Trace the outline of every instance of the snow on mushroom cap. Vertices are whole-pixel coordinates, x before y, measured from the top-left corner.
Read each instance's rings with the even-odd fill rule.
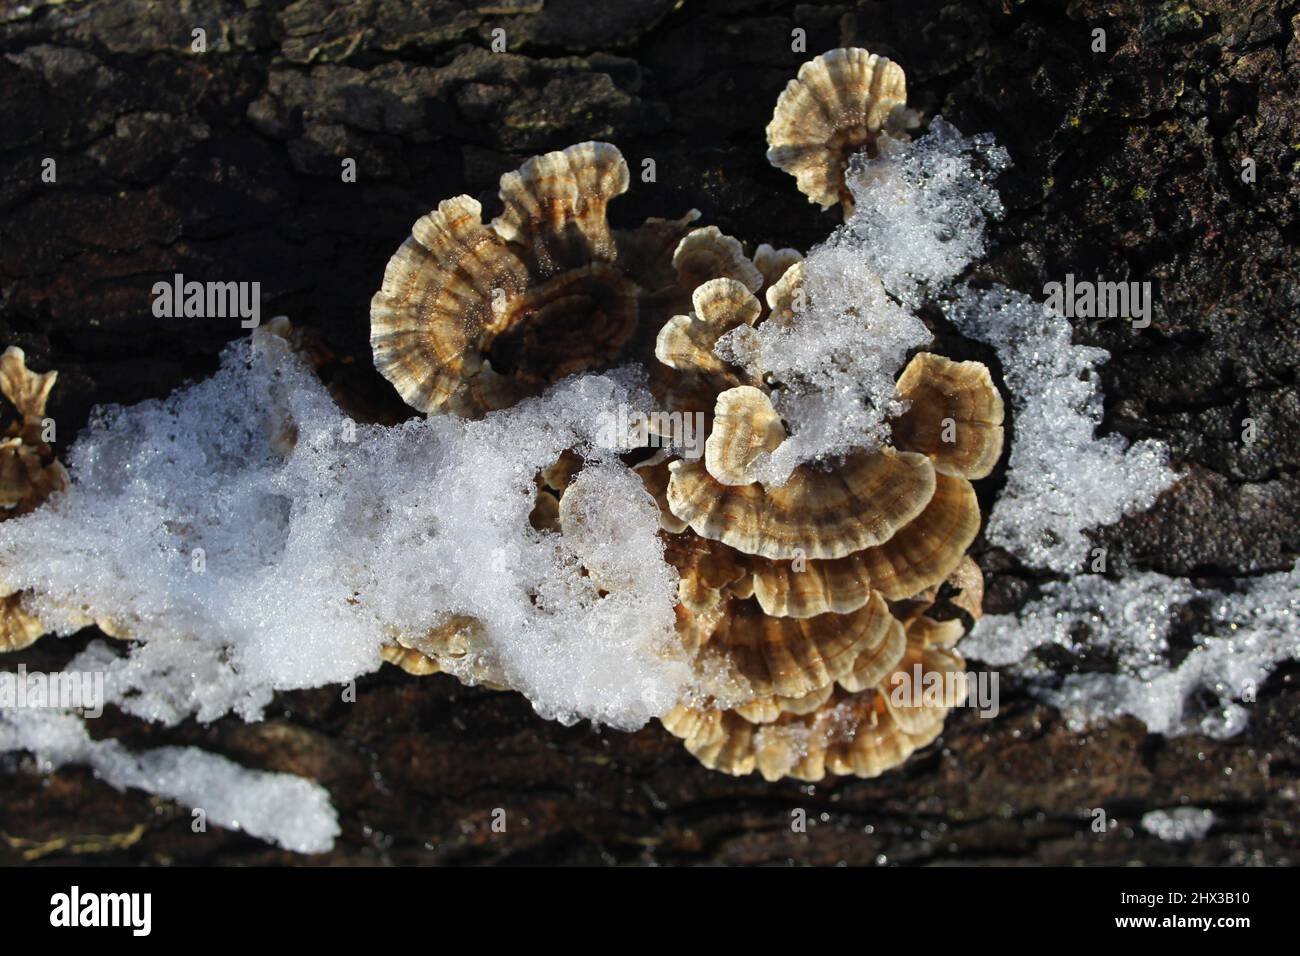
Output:
[[[760,476],[755,468],[783,442],[786,436],[785,429],[768,396],[760,390],[751,386],[739,386],[720,393],[715,404],[712,430],[705,445],[705,463],[708,474],[724,485],[744,485],[754,483]]]
[[[804,64],[779,97],[767,130],[768,158],[773,165],[795,176],[799,190],[826,209],[840,201],[851,212],[853,198],[845,184],[845,171],[849,157],[862,149],[874,155],[876,142],[882,133],[902,134],[912,120],[906,109],[906,77],[897,63],[859,48],[836,48]]]

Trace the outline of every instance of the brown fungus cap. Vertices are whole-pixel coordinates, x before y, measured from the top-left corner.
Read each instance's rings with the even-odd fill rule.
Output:
[[[937,471],[971,479],[983,478],[992,471],[1002,453],[1004,406],[987,367],[975,361],[957,362],[936,354],[923,352],[916,355],[905,368],[896,385],[897,395],[910,403],[910,407],[892,423],[892,435],[895,446],[923,453],[930,457]]]
[[[761,306],[751,289],[737,280],[723,277],[703,282],[692,293],[692,314],[674,316],[660,330],[656,339],[655,356],[660,363],[678,371],[718,376],[734,375],[734,369],[713,353],[717,341],[728,332],[742,325],[752,326],[760,317]]]
[[[426,676],[443,672],[436,660],[415,649],[397,645],[383,645],[380,650],[381,657],[385,662],[395,665],[407,673],[416,676]]]
[[[969,481],[936,473],[934,493],[921,512],[883,543],[837,559],[794,562],[747,556],[745,562],[753,576],[756,598],[768,614],[802,617],[829,612],[845,613],[863,605],[873,590],[892,600],[902,600],[941,582],[957,569],[980,527],[979,503]]]
[[[678,600],[687,609],[696,614],[705,613],[721,605],[725,598],[723,591],[746,576],[747,572],[741,561],[742,556],[725,546],[698,536],[688,530],[665,537],[665,559],[676,568],[679,574]]]
[[[422,411],[474,414],[512,403],[516,390],[513,384],[491,369],[484,354],[513,311],[509,308],[529,287],[527,267],[495,232],[481,224],[481,204],[465,195],[442,201],[437,209],[416,222],[412,234],[389,262],[382,286],[371,303],[371,340],[376,368],[390,381],[407,403]]]
[[[714,278],[726,278],[739,282],[752,292],[759,292],[764,283],[764,274],[745,255],[740,241],[724,234],[714,225],[693,230],[684,237],[674,251],[673,264],[681,287],[693,289]]]
[[[709,474],[703,462],[680,461],[672,463],[667,498],[672,512],[702,536],[721,541],[745,553],[777,560],[839,558],[886,541],[921,512],[935,492],[935,471],[926,456],[884,448],[877,451],[852,453],[842,463],[825,470],[812,465],[799,465],[785,484],[768,490],[759,484],[732,486],[723,484]]]
[[[628,189],[628,166],[611,144],[588,142],[536,157],[501,178],[502,214],[485,226],[480,203],[468,196],[451,197],[415,224],[411,236],[393,256],[371,305],[371,341],[376,366],[410,405],[426,413],[451,413],[471,417],[509,406],[571,373],[608,367],[630,357],[648,358],[656,331],[680,307],[699,280],[733,274],[759,289],[763,278],[735,241],[712,229],[690,229],[697,211],[676,220],[653,219],[634,230],[612,230],[607,219],[608,202]]]
[[[785,440],[786,432],[780,417],[775,411],[767,394],[752,386],[738,386],[718,394],[714,410],[712,429],[705,445],[705,466],[709,474],[724,485],[748,485],[756,480],[755,466],[759,464]]]
[[[837,682],[855,686],[880,680],[902,653],[902,629],[878,594],[864,608],[850,614],[828,614],[806,619],[768,617],[752,600],[729,600],[721,613],[704,615],[713,625],[699,624],[700,654],[711,666],[727,674],[732,693],[741,692],[746,700],[764,696],[799,697]]]
[[[754,250],[753,263],[763,277],[762,288],[764,292],[772,287],[797,262],[802,261],[803,255],[797,250],[789,247],[778,249],[767,243],[762,243]]]
[[[617,148],[607,143],[587,142],[529,159],[519,170],[501,176],[500,193],[505,209],[491,224],[498,237],[527,251],[534,274],[544,277],[599,261],[612,262],[618,254],[607,219],[607,205],[611,199],[626,192],[630,180],[627,165]]]
[[[4,437],[0,439],[0,521],[28,513],[42,505],[54,492],[67,487],[68,475],[43,436],[48,397],[57,379],[57,372],[36,373],[27,368],[25,352],[20,348],[11,345],[0,356],[0,391],[15,414],[6,416]],[[32,644],[47,630],[38,618],[23,609],[20,592],[0,596],[0,652],[20,650]],[[87,617],[86,625],[94,623]]]
[[[679,705],[661,720],[705,766],[737,776],[757,771],[770,782],[786,777],[815,782],[830,774],[874,777],[903,763],[914,751],[932,742],[940,732],[951,701],[895,700],[893,692],[902,682],[914,680],[917,664],[924,680],[927,675],[944,675],[960,691],[964,686],[962,674],[964,663],[957,654],[927,645],[924,627],[910,626],[903,640],[899,623],[895,621],[897,638],[889,666],[877,669],[879,680],[874,686],[853,693],[842,685],[793,698],[760,698],[734,709]]]
[[[16,413],[8,422],[0,442],[0,520],[27,513],[38,507],[54,492],[68,486],[67,473],[43,437],[46,404],[57,377],[57,372],[36,373],[27,368],[25,352],[11,345],[0,356],[0,391]]]
[[[14,593],[0,599],[0,653],[22,650],[34,643],[45,633],[45,629],[39,619],[24,610],[21,603],[22,593]]]
[[[768,158],[773,165],[795,176],[799,190],[824,209],[843,201],[849,214],[853,200],[845,184],[845,172],[849,158],[860,150],[874,156],[881,133],[903,135],[913,119],[906,108],[906,77],[898,64],[860,48],[838,48],[804,63],[779,97],[767,130]]]

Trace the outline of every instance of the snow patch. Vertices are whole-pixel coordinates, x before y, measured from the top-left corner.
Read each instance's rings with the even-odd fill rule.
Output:
[[[1239,592],[1197,588],[1190,581],[1148,572],[1134,573],[1114,581],[1095,575],[1079,575],[1068,581],[1045,583],[1042,596],[1015,615],[987,615],[961,644],[963,654],[1025,679],[1036,696],[1060,710],[1075,731],[1125,715],[1136,717],[1152,732],[1174,736],[1195,733],[1226,739],[1245,728],[1256,692],[1280,661],[1300,658],[1300,562],[1288,571],[1243,580]],[[1192,637],[1192,649],[1175,664],[1168,638],[1179,610],[1195,600],[1208,604],[1207,627]],[[1107,670],[1057,675],[1036,652],[1039,648],[1054,645],[1077,657],[1101,656],[1108,662]],[[1206,708],[1196,705],[1205,696],[1216,703]]]
[[[133,788],[172,799],[192,808],[202,808],[208,823],[245,832],[298,853],[328,852],[341,830],[327,792],[320,786],[296,775],[249,770],[221,756],[190,747],[163,747],[132,754],[118,740],[91,740],[85,722],[75,715],[55,710],[6,708],[0,711],[0,752],[30,751],[44,773],[69,765],[87,766],[104,782],[117,789]]]
[[[947,312],[962,335],[993,345],[1001,362],[1014,414],[1015,441],[1011,446],[1006,486],[993,508],[986,530],[987,540],[1012,552],[1028,566],[1062,572],[1083,572],[1090,544],[1084,530],[1111,524],[1123,516],[1146,510],[1178,477],[1167,465],[1167,448],[1152,439],[1131,444],[1121,435],[1094,436],[1103,416],[1103,398],[1096,369],[1110,357],[1105,349],[1072,344],[1072,329],[1067,319],[1022,294],[999,287],[985,293],[964,289]]]

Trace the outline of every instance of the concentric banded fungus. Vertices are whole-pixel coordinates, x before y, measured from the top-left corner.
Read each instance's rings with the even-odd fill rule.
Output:
[[[731,368],[713,353],[719,338],[739,325],[752,325],[761,315],[761,307],[751,290],[739,281],[724,277],[701,283],[692,294],[693,313],[674,316],[661,329],[656,337],[655,356],[663,365],[684,372],[723,376],[732,374]]]
[[[910,408],[893,422],[893,437],[896,445],[924,453],[933,461],[936,471],[972,479],[983,478],[990,473],[1000,457],[1003,443],[1003,403],[985,366],[977,362],[956,362],[932,353],[920,353],[913,358],[897,382],[897,395],[910,403]]]
[[[689,752],[711,768],[738,776],[757,771],[770,781],[786,776],[817,782],[828,773],[873,777],[904,762],[915,750],[930,743],[941,731],[947,711],[962,700],[965,691],[964,662],[957,654],[929,642],[932,620],[919,615],[907,628],[905,639],[900,625],[893,617],[887,651],[877,658],[873,672],[855,684],[856,692],[840,682],[797,697],[758,697],[743,706],[731,709],[680,705],[662,719],[665,727],[683,740]],[[919,664],[922,681],[939,679],[956,693],[935,700],[915,687]]]
[[[412,234],[389,262],[382,285],[371,304],[371,339],[376,366],[410,405],[424,412],[449,412],[470,417],[508,406],[571,373],[604,367],[649,348],[649,340],[698,280],[720,274],[737,275],[758,288],[763,278],[734,241],[712,229],[689,231],[696,212],[676,221],[655,219],[626,234],[610,228],[605,214],[610,200],[628,189],[628,169],[619,151],[610,144],[588,142],[532,159],[501,179],[502,214],[485,227],[480,204],[466,195],[448,199],[414,225]]]
[[[804,463],[777,484],[786,428],[768,392],[784,385],[748,354],[755,330],[770,322],[791,331],[809,306],[803,299],[806,265],[798,255],[762,247],[755,257],[767,309],[756,308],[743,284],[716,281],[696,291],[694,314],[672,318],[657,338],[656,396],[711,413],[703,460],[672,461],[666,488],[648,481],[665,514],[666,555],[679,571],[678,636],[701,672],[696,695],[664,720],[709,767],[817,779],[826,772],[872,775],[895,765],[939,734],[947,708],[887,702],[881,684],[905,668],[953,672],[965,665],[947,651],[964,633],[961,619],[938,620],[926,614],[944,584],[977,600],[965,553],[979,531],[980,511],[970,480],[988,475],[1002,451],[1002,403],[984,366],[917,354],[894,385],[898,415],[889,422],[890,444],[856,449],[842,458]],[[842,669],[846,653],[836,643],[860,616],[878,613],[888,638],[857,654],[852,669]],[[901,70],[871,58],[880,89],[891,74],[899,80],[896,106],[903,104]],[[889,123],[881,106],[869,138],[857,133],[854,146],[874,147],[874,135]],[[865,64],[859,55],[828,56],[837,70]],[[834,174],[842,189],[842,164],[850,151],[845,137]],[[800,73],[811,88],[819,75],[816,69]],[[831,645],[812,644],[810,635],[828,635]]]
[[[748,485],[758,480],[753,468],[785,440],[785,427],[765,393],[751,386],[740,386],[720,393],[715,404],[712,432],[706,441],[705,459],[706,471],[718,481],[727,485]]]
[[[763,287],[764,275],[745,255],[740,240],[722,234],[715,225],[694,230],[682,239],[674,252],[673,265],[682,287],[694,289],[711,279],[726,278],[739,282],[753,292],[758,292]]]
[[[768,616],[752,601],[730,600],[719,615],[707,615],[713,626],[697,626],[695,633],[701,644],[698,652],[708,669],[725,674],[725,684],[732,693],[741,692],[747,701],[766,696],[802,697],[836,682],[856,688],[874,685],[887,673],[903,652],[903,631],[878,594],[865,606],[852,614],[829,614],[803,620]]]
[[[777,560],[838,558],[884,542],[922,511],[935,491],[935,472],[926,456],[887,449],[853,454],[838,466],[826,471],[807,464],[796,469],[786,485],[766,491],[761,485],[725,485],[709,474],[703,462],[673,462],[667,496],[671,511],[702,536],[721,541],[746,553]]]
[[[905,136],[914,119],[906,107],[906,77],[897,63],[858,48],[834,49],[802,65],[795,79],[790,81],[778,99],[772,120],[767,127],[768,159],[775,166],[795,176],[799,190],[824,209],[842,201],[847,219],[852,210],[852,197],[844,181],[848,158],[861,150],[875,156],[880,135]]]
[[[753,575],[756,597],[767,613],[799,618],[831,611],[844,614],[864,604],[872,591],[878,591],[890,600],[901,600],[940,583],[953,571],[978,533],[980,520],[978,502],[971,484],[964,479],[937,474],[934,494],[921,512],[883,543],[835,560],[807,560],[796,571],[790,561],[775,561],[749,555],[745,562]]]

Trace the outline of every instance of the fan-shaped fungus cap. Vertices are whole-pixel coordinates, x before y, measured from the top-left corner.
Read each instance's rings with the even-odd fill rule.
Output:
[[[839,558],[886,541],[899,529],[917,516],[933,496],[936,483],[934,468],[924,455],[887,449],[851,454],[843,463],[824,471],[808,464],[797,467],[786,484],[769,490],[758,484],[732,486],[723,484],[709,474],[703,462],[679,461],[672,464],[667,499],[672,512],[702,536],[721,541],[746,553],[777,560]]]
[[[936,473],[934,493],[921,512],[881,544],[837,559],[790,562],[750,556],[744,560],[753,577],[755,596],[766,613],[782,616],[804,617],[828,612],[845,613],[860,607],[875,590],[890,600],[903,600],[943,581],[956,569],[979,530],[980,512],[975,492],[967,480]]]
[[[762,275],[764,291],[771,288],[797,262],[802,261],[803,256],[797,249],[791,248],[777,249],[766,242],[756,247],[753,258],[753,264]]]
[[[887,673],[903,652],[902,629],[878,594],[866,606],[850,614],[828,614],[806,619],[780,618],[765,615],[753,601],[731,600],[704,639],[700,653],[729,675],[729,683],[749,700],[762,696],[799,697],[836,682],[870,686]]]
[[[500,195],[506,209],[491,224],[499,238],[519,245],[531,252],[536,273],[544,277],[566,269],[580,268],[597,261],[612,262],[618,254],[607,220],[607,202],[628,190],[629,170],[619,150],[609,143],[587,142],[529,159],[519,170],[501,176]]]
[[[688,530],[667,536],[665,543],[665,559],[679,571],[678,595],[682,605],[694,614],[703,614],[719,606],[724,600],[723,590],[741,580],[747,573],[736,552],[717,543],[698,536]]]
[[[412,234],[392,258],[371,305],[371,339],[376,366],[410,405],[424,412],[450,412],[473,417],[509,405],[570,373],[612,364],[631,351],[644,348],[681,292],[656,286],[657,282],[678,283],[675,253],[701,270],[722,259],[757,283],[758,271],[741,255],[737,260],[725,236],[708,232],[682,253],[694,212],[679,220],[652,220],[630,233],[611,230],[606,217],[608,201],[628,188],[628,167],[616,148],[606,143],[584,143],[531,159],[501,180],[502,214],[484,226],[480,203],[465,195],[448,199],[414,225]],[[643,305],[652,319],[643,325]]]
[[[768,781],[787,777],[816,782],[829,773],[871,778],[904,762],[917,749],[933,741],[942,728],[945,715],[954,701],[893,693],[916,677],[915,665],[920,665],[922,678],[938,673],[961,693],[964,689],[963,661],[956,654],[927,645],[922,627],[909,627],[905,638],[896,619],[888,664],[875,670],[876,684],[854,693],[842,685],[794,697],[762,697],[735,709],[679,705],[661,720],[706,767],[739,776],[758,770]]]
[[[723,376],[731,373],[731,367],[712,352],[719,338],[738,326],[753,324],[761,315],[761,306],[749,288],[739,281],[728,278],[718,278],[700,284],[692,294],[693,314],[675,316],[662,326],[656,339],[655,356],[662,364],[681,371]]]
[[[758,697],[733,709],[749,723],[759,724],[776,722],[783,714],[801,715],[812,713],[822,706],[835,692],[835,684],[829,683],[823,687],[797,697],[784,697],[777,695]]]
[[[712,429],[705,446],[705,463],[708,474],[724,485],[748,485],[756,480],[755,466],[761,464],[786,438],[785,428],[766,393],[751,386],[740,386],[722,392],[718,395],[714,410]]]
[[[938,472],[974,479],[988,476],[1000,457],[1003,443],[1004,404],[985,365],[972,361],[957,362],[936,354],[923,352],[916,355],[905,368],[896,385],[897,395],[911,404],[908,410],[893,421],[892,435],[895,446],[927,454]]]
[[[57,372],[35,373],[27,368],[25,352],[16,346],[9,346],[0,357],[0,391],[15,408],[24,425],[38,423],[43,419],[49,395],[57,379]]]
[[[806,305],[802,298],[805,294],[803,290],[806,264],[801,260],[791,264],[766,290],[765,299],[770,311],[769,321],[787,325],[792,321],[796,313],[803,311]]]
[[[694,229],[683,238],[674,251],[673,264],[681,287],[694,289],[711,279],[726,278],[739,282],[752,292],[758,292],[764,284],[764,274],[745,256],[740,240],[724,235],[715,225]]]
[[[850,156],[863,149],[873,156],[881,133],[903,133],[911,119],[906,108],[906,80],[903,70],[893,61],[858,48],[841,48],[830,51],[802,65],[796,78],[790,81],[778,99],[772,119],[767,128],[768,160],[775,166],[795,176],[799,190],[824,209],[843,201],[848,214],[853,199],[845,184],[845,170]]]
[[[516,396],[514,385],[492,370],[485,356],[493,339],[511,313],[508,304],[519,299],[530,283],[526,266],[495,232],[482,225],[480,203],[463,195],[440,202],[438,209],[417,221],[411,235],[389,262],[382,285],[371,304],[371,339],[376,367],[394,386],[407,403],[424,412],[463,411],[470,414],[510,404]]]

